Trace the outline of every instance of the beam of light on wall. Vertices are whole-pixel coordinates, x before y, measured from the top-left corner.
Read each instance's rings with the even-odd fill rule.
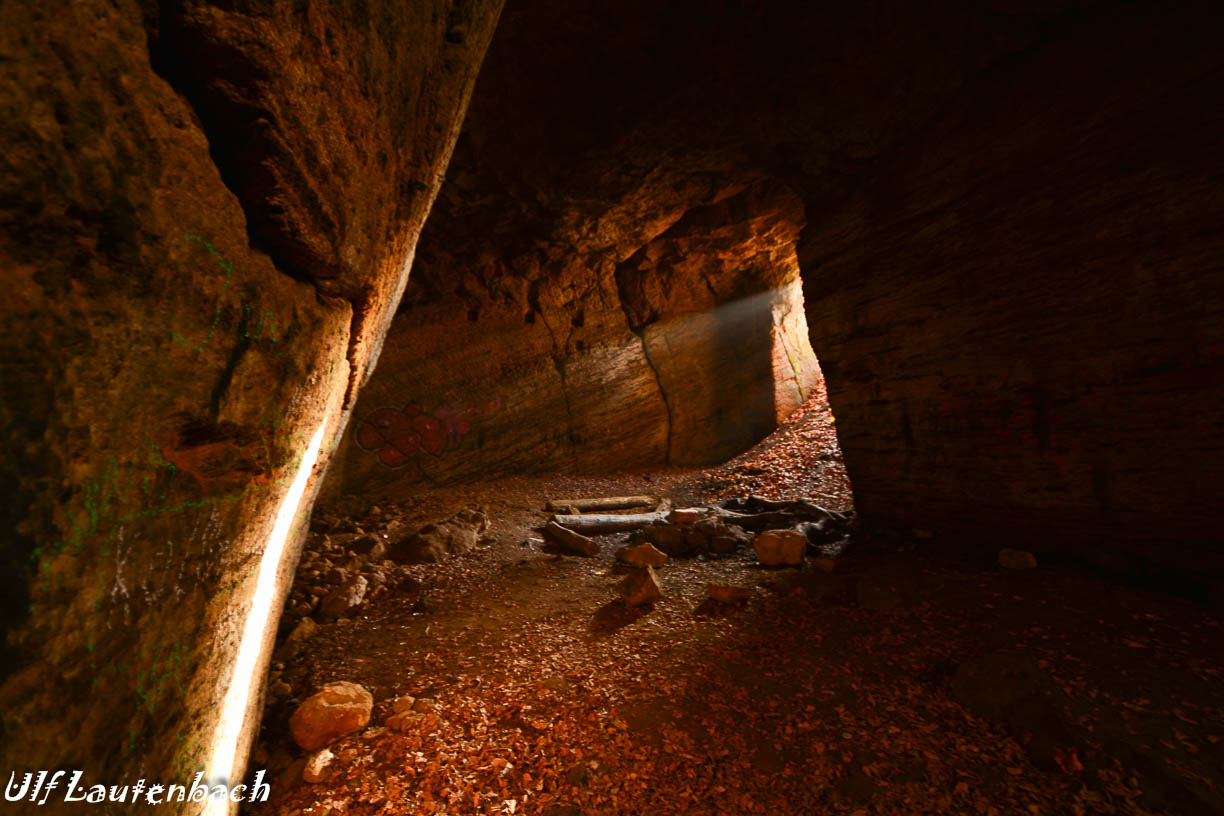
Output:
[[[325,419],[313,436],[296,475],[280,507],[260,562],[255,589],[240,640],[238,654],[225,698],[209,764],[205,775],[210,784],[233,784],[231,777],[248,710],[253,676],[257,667],[268,621],[277,592],[277,573],[286,542],[321,445],[326,424]],[[228,801],[209,801],[205,813],[211,816],[226,816],[231,805]]]

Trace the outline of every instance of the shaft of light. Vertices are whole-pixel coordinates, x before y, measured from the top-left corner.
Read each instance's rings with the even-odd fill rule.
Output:
[[[277,595],[276,586],[278,569],[291,528],[321,445],[326,421],[315,432],[295,477],[279,509],[259,566],[255,589],[243,629],[238,654],[225,698],[209,765],[205,775],[210,784],[234,784],[236,780],[231,779],[240,737],[245,724],[253,678],[258,662],[272,605]],[[205,811],[210,816],[226,816],[231,806],[229,801],[210,801]]]

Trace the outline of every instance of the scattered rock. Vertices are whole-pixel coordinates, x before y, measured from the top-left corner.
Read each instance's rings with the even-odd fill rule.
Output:
[[[767,530],[757,535],[753,543],[759,563],[768,566],[778,566],[783,565],[796,566],[802,565],[807,546],[807,537],[796,529],[784,529],[782,530]]]
[[[403,714],[412,710],[416,702],[416,698],[409,696],[402,696],[395,701],[392,706],[394,714]]]
[[[619,586],[620,594],[627,606],[637,606],[652,602],[661,596],[661,590],[654,569],[649,566],[636,568],[626,576]]]
[[[708,550],[713,553],[720,554],[730,554],[742,547],[752,543],[752,535],[742,528],[736,525],[726,523],[716,518],[706,518],[695,524],[694,529],[700,531],[706,535],[708,540]]]
[[[373,704],[373,697],[366,689],[355,683],[341,681],[328,685],[302,703],[290,718],[290,732],[299,747],[307,751],[314,751],[324,747],[336,739],[365,727],[369,722]]]
[[[658,549],[668,555],[674,557],[690,555],[690,546],[686,539],[686,531],[684,527],[662,523],[649,525],[632,538],[631,542],[636,543],[640,540],[651,543]]]
[[[706,589],[709,597],[716,601],[724,603],[732,603],[744,601],[750,597],[751,593],[751,588],[738,586],[720,585],[711,583],[706,583]]]
[[[617,551],[615,556],[617,561],[637,567],[649,566],[656,568],[661,567],[668,560],[668,556],[649,542],[624,547]]]
[[[421,713],[426,713],[434,709],[436,704],[436,701],[430,698],[419,698],[414,702],[412,709],[414,712]]]
[[[387,551],[397,560],[412,563],[429,563],[438,562],[449,556],[472,550],[478,544],[480,536],[488,527],[488,516],[482,511],[467,509],[440,523],[430,524],[390,545]]]
[[[313,784],[320,782],[326,777],[328,768],[335,755],[329,750],[325,748],[310,755],[307,759],[301,771],[301,779],[305,782]]]
[[[319,631],[320,627],[312,618],[304,617],[295,627],[289,635],[287,639],[288,642],[303,642],[311,638]]]
[[[694,557],[708,553],[727,554],[751,542],[751,536],[738,526],[727,524],[717,517],[707,516],[689,524],[656,523],[644,528],[631,539],[631,543],[649,542],[662,552],[672,557]]]
[[[344,617],[363,602],[368,587],[368,583],[365,577],[360,575],[353,575],[347,579],[335,590],[322,600],[320,606],[319,615],[322,620],[328,621]]]
[[[1037,558],[1030,552],[1023,550],[1007,548],[999,549],[998,556],[998,562],[1000,566],[1010,569],[1031,569],[1037,567]]]
[[[688,524],[696,522],[702,518],[705,512],[704,508],[677,508],[670,511],[667,517],[668,522],[674,524]]]

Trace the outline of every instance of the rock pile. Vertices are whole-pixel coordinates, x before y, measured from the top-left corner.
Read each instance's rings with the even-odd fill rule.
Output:
[[[854,514],[830,511],[804,498],[781,502],[750,495],[703,507],[671,508],[665,503],[650,512],[615,514],[599,513],[584,515],[582,509],[606,510],[615,507],[642,507],[642,497],[568,500],[548,503],[557,512],[541,531],[559,553],[589,557],[601,552],[600,543],[587,536],[631,531],[628,544],[615,552],[617,562],[635,568],[620,584],[620,596],[628,606],[638,606],[661,597],[661,588],[654,570],[662,567],[671,558],[706,558],[731,555],[751,544],[760,564],[767,566],[802,566],[807,555],[814,555],[819,570],[832,571],[836,557],[847,545]],[[727,603],[745,600],[750,592],[744,587],[707,586],[712,600]]]

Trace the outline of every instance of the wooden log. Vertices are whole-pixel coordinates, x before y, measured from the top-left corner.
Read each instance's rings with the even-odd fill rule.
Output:
[[[584,513],[597,510],[607,510],[630,509],[640,507],[655,507],[658,503],[658,499],[650,496],[640,495],[636,496],[624,496],[549,500],[546,505],[546,509],[550,511],[566,511],[572,508],[579,513]]]
[[[630,514],[555,515],[552,521],[557,524],[588,535],[633,530],[665,520],[667,515],[665,510],[650,513]]]
[[[585,557],[591,557],[597,555],[601,549],[599,543],[554,522],[549,522],[543,529],[544,535],[569,553]]]
[[[793,518],[795,522],[829,520],[843,525],[849,522],[845,514],[826,509],[805,498],[790,500],[773,500],[755,496],[744,498],[732,499],[722,502],[722,512],[738,513],[743,516],[757,516],[769,519],[770,514],[787,515]]]

